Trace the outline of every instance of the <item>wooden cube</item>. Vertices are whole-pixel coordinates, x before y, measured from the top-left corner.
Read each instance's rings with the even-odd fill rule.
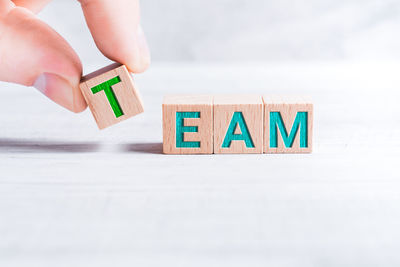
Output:
[[[166,154],[213,154],[213,97],[206,95],[200,96],[181,95],[179,96],[166,96],[164,97],[162,109],[163,113],[163,152]]]
[[[84,97],[98,125],[99,129],[103,129],[138,114],[143,112],[143,103],[135,86],[131,75],[125,66],[116,63],[87,75],[81,81],[80,87]]]
[[[304,97],[284,96],[263,96],[264,106],[264,153],[308,153],[312,152],[312,140],[313,118],[313,105],[310,99]]]
[[[221,95],[214,97],[214,153],[263,153],[263,102],[261,96],[247,95]]]

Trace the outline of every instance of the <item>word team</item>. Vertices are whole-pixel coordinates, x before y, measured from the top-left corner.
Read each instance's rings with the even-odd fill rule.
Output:
[[[234,95],[165,95],[162,107],[163,117],[163,153],[168,154],[217,154],[240,153],[244,154],[255,153],[310,153],[312,149],[313,105],[310,100],[304,97],[284,96]],[[100,130],[143,112],[143,104],[130,74],[125,65],[114,64],[87,75],[81,80],[80,88]]]
[[[309,100],[303,97],[242,95],[219,95],[215,96],[207,95],[178,95],[174,96],[165,96],[163,104],[163,150],[165,154],[203,154],[244,153],[310,153],[312,148],[313,105]]]

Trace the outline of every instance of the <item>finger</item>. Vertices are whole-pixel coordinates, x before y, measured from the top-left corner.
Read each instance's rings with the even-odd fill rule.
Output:
[[[75,112],[80,112],[86,108],[86,104],[79,89],[79,83],[82,71],[82,67],[79,58],[73,50],[64,39],[46,24],[35,17],[35,15],[25,8],[17,7],[13,7],[6,13],[0,13],[0,56],[1,60],[0,69],[0,80],[8,82],[12,82],[35,87],[55,102]]]
[[[15,5],[22,7],[27,8],[32,11],[32,12],[37,13],[42,10],[44,6],[50,2],[52,0],[12,0],[12,3],[13,1]]]
[[[0,17],[5,16],[9,11],[15,7],[15,4],[14,4],[8,0],[0,0]]]
[[[80,0],[81,5],[89,28],[97,46],[104,55],[110,59],[126,65],[131,72],[138,73],[142,72],[147,69],[150,63],[150,52],[142,29],[139,23],[140,19],[139,4],[138,0],[116,0],[112,1],[106,0]]]

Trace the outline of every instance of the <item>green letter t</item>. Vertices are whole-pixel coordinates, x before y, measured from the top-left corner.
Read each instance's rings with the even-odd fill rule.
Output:
[[[121,82],[121,80],[119,76],[117,76],[111,79],[92,88],[91,89],[92,93],[95,94],[101,91],[104,91],[107,98],[111,106],[114,113],[117,118],[123,115],[123,112],[112,89],[112,86],[120,82]]]

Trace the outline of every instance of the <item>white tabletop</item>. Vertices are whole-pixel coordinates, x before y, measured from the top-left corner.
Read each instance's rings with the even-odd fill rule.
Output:
[[[296,63],[228,65],[155,64],[146,74],[135,76],[145,103],[145,113],[102,131],[98,130],[89,111],[79,114],[73,114],[55,105],[31,88],[1,83],[0,102],[0,266],[253,266],[398,266],[400,261],[400,150],[399,65],[391,63]],[[162,154],[161,105],[163,94],[201,94],[213,93],[306,94],[314,98],[314,153],[305,155],[189,155],[175,156]]]

